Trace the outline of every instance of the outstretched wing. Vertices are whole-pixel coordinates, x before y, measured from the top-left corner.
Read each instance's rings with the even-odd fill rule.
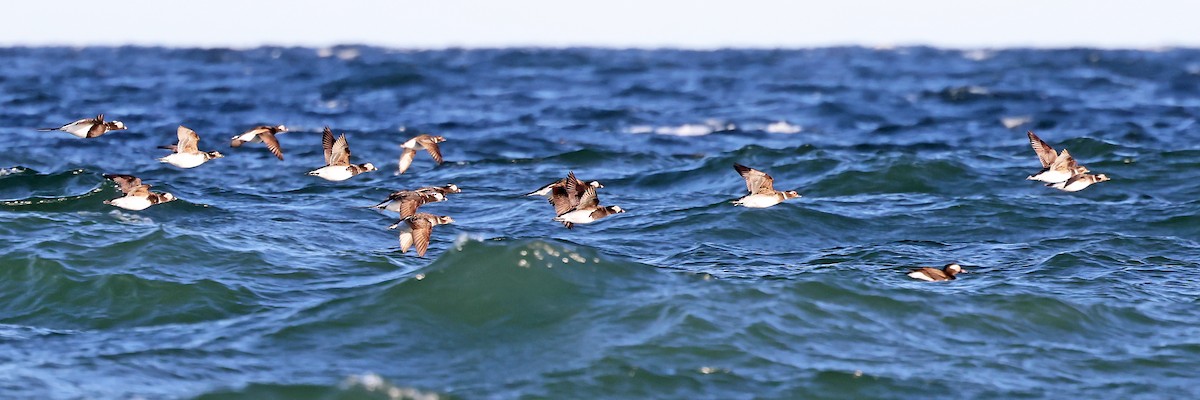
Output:
[[[416,151],[405,147],[399,159],[398,166],[398,170],[397,175],[405,172],[409,167],[412,163],[416,155]]]
[[[178,143],[175,149],[176,153],[193,153],[198,152],[198,142],[199,138],[197,133],[193,130],[181,125],[177,128]]]
[[[576,209],[584,209],[596,207],[599,205],[599,202],[596,190],[594,187],[588,186],[586,190],[576,206]]]
[[[324,159],[327,165],[333,165],[331,162],[331,153],[335,142],[333,134],[330,128],[326,126],[323,131],[322,136],[322,142],[324,153]]]
[[[274,134],[268,129],[259,133],[259,137],[264,143],[270,152],[276,156],[280,160],[284,159],[281,147],[278,140]]]
[[[328,159],[328,165],[350,165],[349,159],[350,157],[350,152],[347,140],[343,133],[334,143]]]
[[[111,180],[118,185],[119,190],[127,194],[132,190],[143,185],[140,179],[132,175],[114,174],[105,174],[104,177]]]
[[[1057,157],[1055,150],[1048,144],[1031,131],[1028,131],[1027,133],[1031,146],[1037,155],[1041,163],[1043,168],[1049,168],[1054,164]]]
[[[438,145],[432,138],[427,138],[420,143],[427,151],[432,157],[437,164],[442,164],[444,161]]]
[[[103,114],[99,114],[96,118],[92,120],[92,125],[88,131],[86,137],[91,138],[97,137],[101,135],[106,132],[106,127]]]
[[[743,178],[746,182],[748,191],[752,194],[769,193],[774,192],[773,185],[773,178],[761,171],[739,164],[734,164],[734,168]]]

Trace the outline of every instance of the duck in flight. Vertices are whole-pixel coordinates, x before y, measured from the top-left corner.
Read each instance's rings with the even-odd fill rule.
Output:
[[[309,172],[308,175],[316,176],[331,181],[343,181],[364,172],[377,170],[371,163],[359,164],[350,164],[351,153],[344,133],[335,142],[330,128],[325,126],[322,139],[324,150],[324,154],[327,166]]]
[[[120,121],[113,121],[105,122],[103,113],[93,118],[81,119],[67,124],[57,128],[40,128],[39,131],[63,131],[80,138],[93,138],[98,137],[107,132],[127,129],[125,125]]]
[[[750,208],[764,208],[773,206],[782,202],[788,199],[802,197],[795,191],[776,191],[773,187],[773,178],[764,172],[739,164],[734,164],[734,169],[742,176],[745,181],[749,194],[740,198],[732,203],[736,206],[742,206]]]
[[[113,181],[124,194],[124,196],[116,199],[107,200],[103,203],[129,210],[140,211],[154,205],[177,200],[172,194],[168,193],[150,192],[151,185],[143,184],[140,179],[131,175],[107,174],[103,177]]]
[[[193,168],[203,164],[209,160],[224,157],[221,153],[216,151],[208,152],[203,152],[198,150],[198,146],[199,136],[195,131],[184,126],[180,125],[177,129],[178,142],[174,145],[160,146],[160,148],[172,150],[173,154],[157,159],[161,162],[168,163],[177,167],[184,168]]]
[[[615,205],[611,206],[600,206],[596,191],[596,187],[586,186],[581,198],[578,199],[575,206],[571,207],[564,212],[559,213],[554,221],[563,223],[566,228],[571,229],[576,224],[588,224],[607,216],[626,212],[620,207]],[[569,193],[576,191],[577,180],[568,180],[567,185],[566,192]],[[560,203],[555,203],[557,209]]]
[[[454,221],[450,216],[437,216],[426,213],[418,213],[401,219],[399,222],[388,227],[388,229],[400,229],[399,239],[402,253],[406,253],[411,248],[415,246],[417,254],[420,258],[424,256],[429,246],[432,230],[434,226],[453,223]]]
[[[1027,131],[1027,137],[1043,168],[1038,173],[1028,176],[1026,180],[1034,180],[1053,184],[1067,181],[1073,176],[1089,172],[1087,168],[1078,164],[1074,158],[1070,155],[1067,149],[1063,149],[1061,153],[1056,153],[1054,148],[1031,131]]]
[[[253,128],[231,138],[231,147],[239,147],[245,143],[257,143],[261,142],[265,144],[269,151],[273,154],[280,160],[284,159],[283,153],[276,135],[280,133],[289,132],[285,125],[279,125],[277,126],[258,126]]]
[[[399,159],[397,175],[403,174],[410,166],[414,160],[418,149],[423,148],[430,154],[435,162],[440,165],[444,162],[438,143],[445,142],[445,138],[441,136],[434,136],[426,134],[422,134],[412,138],[401,145],[402,149],[402,153]]]

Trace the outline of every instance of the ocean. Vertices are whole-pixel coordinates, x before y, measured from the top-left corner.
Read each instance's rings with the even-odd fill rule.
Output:
[[[179,49],[134,47],[0,49],[0,336],[0,398],[166,399],[853,398],[1200,398],[1200,126],[1200,50],[828,48],[786,50],[452,49],[416,51],[341,45],[333,48]],[[420,210],[456,220],[435,228],[427,257],[400,253],[394,214],[368,209],[394,190],[456,183],[463,192]],[[523,195],[569,173],[603,183],[599,201],[627,211],[569,230],[554,222],[553,208],[543,199]],[[1110,180],[1070,194],[1024,179],[1041,168],[1025,136],[1030,130]],[[305,174],[324,165],[320,133],[324,125],[347,135],[354,163],[371,162],[381,169],[334,183]],[[103,204],[120,193],[102,174],[132,174],[180,199],[135,212]],[[803,196],[763,210],[732,206],[747,191],[734,162],[766,171],[780,190],[798,190]],[[199,148],[226,155],[192,170],[159,163],[180,123],[200,133]],[[421,152],[406,174],[394,175],[401,142],[423,132],[445,136],[442,166]],[[34,130],[100,114],[130,127],[92,140]],[[230,149],[229,138],[256,125],[282,125],[283,162],[258,143]],[[950,282],[920,282],[905,276],[910,268],[960,262],[969,272]]]

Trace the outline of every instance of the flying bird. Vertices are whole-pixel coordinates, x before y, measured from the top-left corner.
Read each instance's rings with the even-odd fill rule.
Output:
[[[169,202],[177,199],[172,194],[168,193],[151,192],[149,189],[151,185],[143,184],[140,179],[131,175],[105,174],[104,177],[113,181],[124,194],[124,196],[116,199],[107,200],[103,203],[125,209],[137,211],[143,210],[153,205]]]
[[[1053,183],[1047,183],[1046,186],[1069,192],[1075,192],[1080,191],[1096,183],[1108,181],[1111,179],[1106,175],[1102,174],[1091,175],[1093,174],[1082,173],[1084,174],[1078,174],[1063,182]]]
[[[283,153],[276,135],[285,132],[289,131],[284,125],[272,126],[258,126],[233,137],[231,141],[231,147],[239,147],[245,143],[257,143],[261,142],[265,144],[269,151],[273,154],[280,160],[284,159]]]
[[[575,206],[563,212],[558,214],[554,221],[563,223],[564,226],[569,229],[573,228],[574,224],[588,224],[610,215],[626,212],[618,206],[600,206],[595,187],[587,186],[582,196]],[[567,192],[575,190],[576,181],[568,181],[567,186]]]
[[[208,152],[203,152],[198,150],[198,146],[199,136],[195,131],[184,126],[180,125],[177,129],[178,142],[174,145],[160,146],[160,148],[172,150],[172,154],[158,159],[158,161],[166,163],[182,168],[193,168],[203,164],[209,160],[224,157],[221,153],[216,151]]]
[[[93,138],[98,137],[109,131],[124,130],[128,128],[120,121],[115,121],[105,122],[103,113],[94,118],[82,119],[72,122],[57,128],[40,128],[39,131],[64,131],[80,138]]]
[[[1067,181],[1073,176],[1089,172],[1087,168],[1078,164],[1066,149],[1057,154],[1051,146],[1031,131],[1026,132],[1031,145],[1041,163],[1043,169],[1035,174],[1028,176],[1026,180],[1035,180],[1053,184]]]
[[[446,196],[441,191],[420,189],[418,190],[402,190],[390,194],[387,199],[372,207],[376,209],[383,209],[391,211],[398,212],[402,218],[414,215],[419,207],[428,203],[446,201]]]
[[[316,176],[331,181],[342,181],[361,173],[376,170],[372,163],[358,164],[350,164],[350,158],[351,154],[345,134],[342,134],[335,142],[330,128],[325,126],[322,139],[326,166],[309,172],[308,175]]]
[[[396,175],[403,174],[409,167],[413,161],[419,148],[424,148],[432,157],[436,163],[440,165],[444,161],[439,148],[438,143],[444,142],[445,138],[441,136],[434,136],[426,134],[422,134],[412,138],[401,145],[403,150],[398,163],[398,170]]]
[[[739,164],[734,164],[734,169],[742,176],[746,183],[749,194],[740,198],[732,203],[736,206],[742,206],[750,208],[766,208],[780,203],[788,199],[802,197],[795,191],[776,191],[773,187],[773,178],[764,172]]]
[[[425,213],[419,213],[404,218],[395,224],[388,227],[388,229],[400,229],[399,239],[401,247],[402,253],[407,253],[407,251],[415,245],[417,254],[420,258],[424,256],[428,248],[433,227],[437,225],[454,223],[454,220],[448,216],[437,216]]]

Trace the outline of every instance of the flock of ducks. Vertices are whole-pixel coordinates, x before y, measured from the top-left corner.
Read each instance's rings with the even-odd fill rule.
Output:
[[[426,254],[434,226],[453,223],[453,217],[417,212],[424,204],[447,201],[449,195],[462,192],[456,184],[448,184],[444,186],[396,191],[371,208],[399,213],[400,220],[387,228],[398,230],[402,254],[414,247],[419,258]],[[601,206],[597,191],[604,187],[599,181],[580,181],[571,170],[565,178],[550,183],[526,195],[545,197],[553,207],[556,221],[571,229],[577,224],[586,224],[626,211],[617,205]],[[1064,149],[1059,153],[1030,130],[1028,137],[1031,145],[1042,165],[1042,170],[1026,179],[1044,182],[1045,186],[1069,192],[1077,192],[1097,183],[1110,180],[1105,174],[1093,175]],[[335,140],[331,128],[325,127],[322,134],[325,166],[311,171],[307,174],[331,181],[344,181],[362,173],[378,170],[372,163],[356,164],[350,163],[351,151],[344,133]],[[765,208],[802,196],[796,191],[779,191],[774,188],[774,179],[765,172],[736,163],[732,167],[745,181],[748,194],[732,202],[734,206]],[[105,174],[124,195],[117,199],[105,200],[105,204],[136,211],[175,200],[173,194],[150,191],[152,186],[131,175]],[[199,151],[199,135],[193,130],[181,125],[177,130],[177,144],[159,147],[173,152],[157,160],[181,168],[195,168],[211,160],[224,157],[219,151]],[[444,162],[438,143],[446,142],[445,137],[422,134],[403,142],[396,175],[403,174],[411,166],[419,150],[424,149],[438,165]],[[80,138],[96,138],[108,132],[128,129],[121,121],[106,121],[102,113],[94,118],[81,119],[56,128],[43,128],[38,131],[64,131]],[[231,138],[231,147],[239,147],[246,143],[264,143],[267,149],[280,160],[285,159],[277,135],[288,131],[284,125],[272,126],[257,126]],[[950,263],[939,269],[927,267],[911,270],[907,276],[924,281],[954,280],[957,274],[968,272],[956,263]]]

